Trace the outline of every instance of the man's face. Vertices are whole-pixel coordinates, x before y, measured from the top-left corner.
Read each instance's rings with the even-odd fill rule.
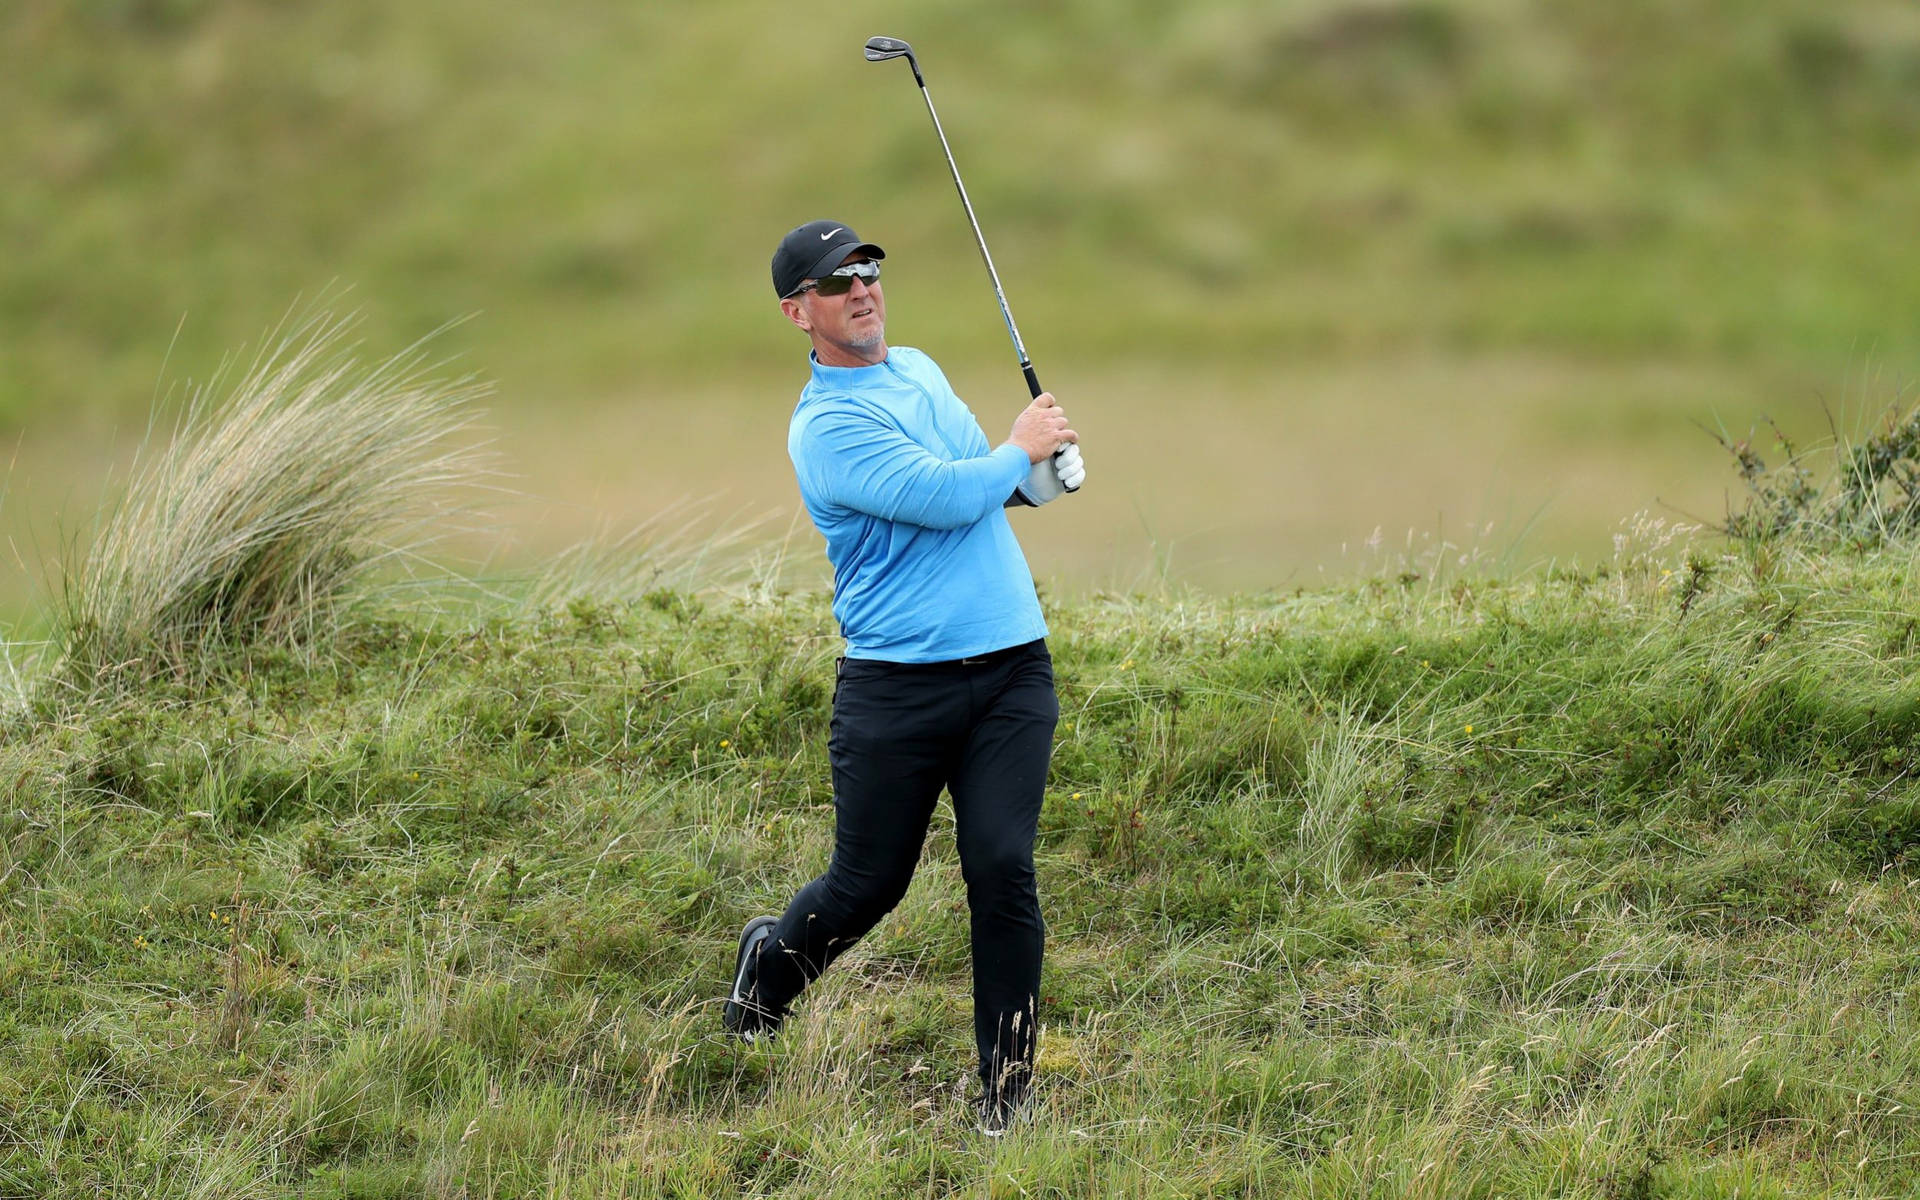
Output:
[[[877,362],[885,357],[884,327],[885,307],[881,284],[877,280],[870,284],[855,277],[848,292],[831,297],[812,289],[782,300],[782,308],[795,325],[808,332],[823,360],[832,363],[833,359],[843,357],[867,363]],[[840,265],[869,260],[866,254],[857,251],[847,255]]]

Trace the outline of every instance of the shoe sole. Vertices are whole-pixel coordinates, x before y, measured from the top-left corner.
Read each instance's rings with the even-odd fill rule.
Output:
[[[1030,1123],[1032,1119],[1030,1112],[1022,1110],[1002,1117],[998,1122],[990,1121],[983,1117],[976,1117],[975,1128],[980,1136],[997,1139],[1005,1137],[1016,1128]]]

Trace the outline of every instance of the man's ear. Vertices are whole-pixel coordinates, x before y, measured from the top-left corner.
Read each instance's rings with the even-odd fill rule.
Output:
[[[799,297],[787,297],[780,300],[781,311],[796,326],[804,331],[811,332],[811,322],[803,303]]]

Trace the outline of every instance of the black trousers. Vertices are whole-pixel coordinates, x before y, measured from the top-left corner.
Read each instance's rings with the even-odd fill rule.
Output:
[[[1032,1066],[1044,929],[1037,896],[1033,849],[1058,711],[1051,660],[1043,640],[969,659],[931,664],[898,664],[848,658],[839,663],[829,743],[836,812],[835,845],[827,871],[804,887],[789,905],[759,959],[754,999],[772,1013],[783,1014],[805,986],[900,902],[914,872],[936,800],[944,786],[952,796],[960,861],[971,915],[975,1032],[983,1081],[991,1088]]]

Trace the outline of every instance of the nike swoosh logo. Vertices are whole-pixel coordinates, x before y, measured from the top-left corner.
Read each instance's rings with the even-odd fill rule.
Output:
[[[821,240],[828,240],[838,233],[842,232],[842,228],[836,228],[828,233],[821,235]]]

